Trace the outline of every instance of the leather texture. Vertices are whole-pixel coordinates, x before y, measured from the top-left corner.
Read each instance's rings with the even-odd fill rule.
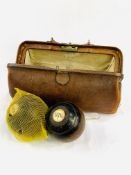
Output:
[[[9,90],[12,97],[14,96],[15,92],[14,88],[18,88],[34,94],[40,96],[49,106],[53,105],[57,102],[64,101],[69,101],[77,105],[81,109],[85,112],[113,113],[117,111],[121,98],[121,81],[123,77],[122,70],[122,54],[120,50],[113,47],[97,46],[79,45],[75,45],[75,47],[79,48],[79,51],[87,51],[99,53],[107,53],[113,54],[116,62],[116,72],[98,71],[83,70],[71,69],[65,69],[61,70],[53,68],[43,66],[25,65],[25,57],[27,49],[33,48],[36,49],[48,49],[53,50],[54,48],[59,51],[59,47],[68,45],[64,44],[43,42],[29,42],[29,41],[21,44],[18,51],[17,59],[16,64],[8,64],[8,74]]]

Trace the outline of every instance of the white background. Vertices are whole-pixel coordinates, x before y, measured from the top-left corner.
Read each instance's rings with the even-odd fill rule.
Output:
[[[47,0],[0,0],[0,175],[5,174],[21,175],[48,174],[60,174],[65,175],[69,174],[110,175],[131,175],[131,101],[130,96],[131,82],[130,78],[131,70],[131,1],[129,0]],[[5,120],[5,116],[6,110],[11,100],[8,92],[7,75],[7,70],[6,65],[10,62],[15,62],[18,45],[24,40],[36,40],[45,41],[49,40],[53,36],[57,41],[61,42],[86,43],[89,38],[93,44],[117,46],[122,50],[124,57],[124,73],[125,77],[123,83],[122,101],[118,112],[114,115],[90,114],[86,114],[87,121],[86,124],[86,128],[83,134],[78,140],[66,144],[57,142],[52,139],[30,143],[21,143],[16,140],[8,130]],[[100,120],[88,120],[89,117],[100,117]]]

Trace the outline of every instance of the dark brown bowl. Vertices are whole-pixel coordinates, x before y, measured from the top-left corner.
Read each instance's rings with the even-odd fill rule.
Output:
[[[60,139],[67,142],[72,141],[78,138],[82,133],[84,129],[85,125],[85,118],[83,112],[76,106],[70,102],[60,102],[51,107],[46,116],[46,123],[48,131],[55,136]]]

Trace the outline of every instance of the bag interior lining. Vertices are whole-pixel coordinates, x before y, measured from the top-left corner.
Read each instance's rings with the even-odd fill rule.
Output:
[[[115,57],[111,54],[90,53],[88,51],[87,53],[81,52],[63,51],[46,50],[42,49],[29,49],[26,51],[25,58],[25,64],[28,65],[38,66],[42,66],[55,69],[59,67],[59,69],[67,69],[84,70],[101,71],[112,72],[116,72],[116,61]]]

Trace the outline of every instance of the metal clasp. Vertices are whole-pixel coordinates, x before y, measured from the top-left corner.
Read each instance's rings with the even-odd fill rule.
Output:
[[[95,45],[93,44],[92,44],[90,40],[88,40],[88,41],[85,45],[91,46],[89,45]]]
[[[58,43],[57,40],[56,42],[52,36],[49,42],[48,40],[47,42],[52,43]]]
[[[79,47],[73,46],[67,45],[69,46],[61,46],[61,50],[66,51],[77,52],[78,48]]]

